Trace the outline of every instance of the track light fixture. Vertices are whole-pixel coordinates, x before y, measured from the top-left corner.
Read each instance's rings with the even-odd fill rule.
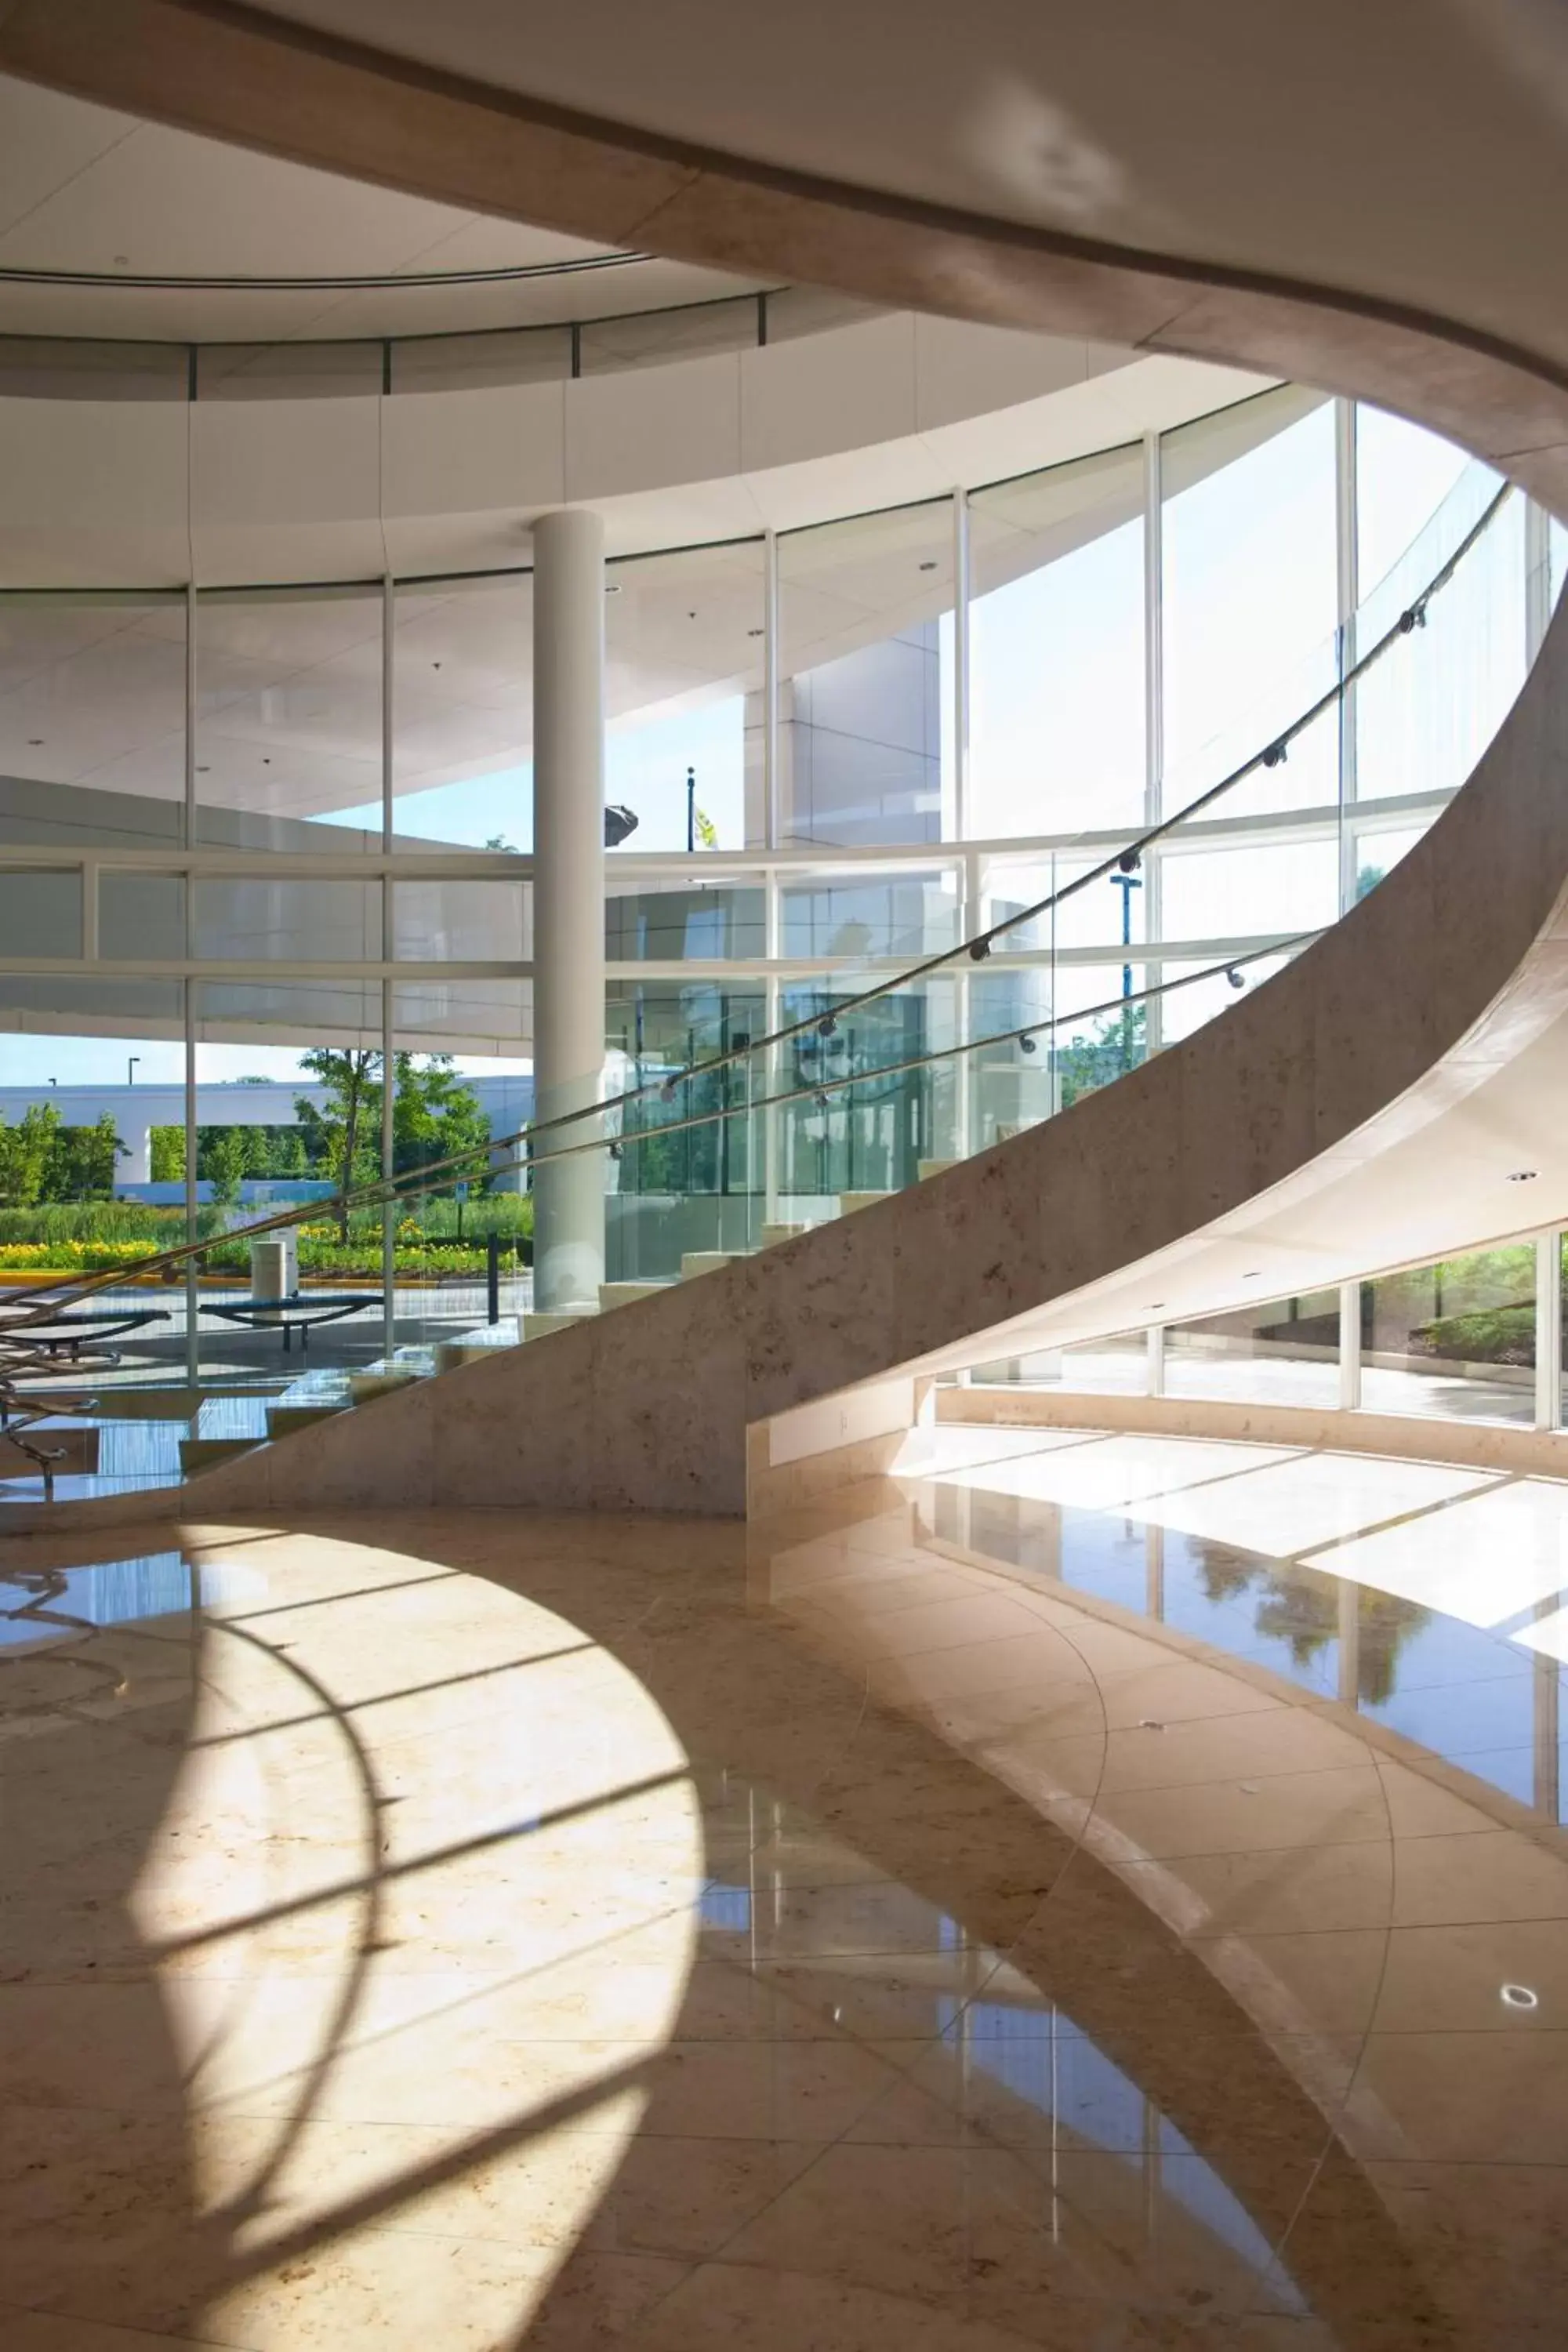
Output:
[[[1245,976],[1237,967],[1233,966],[1226,969],[1226,977],[1232,989],[1239,991],[1245,988],[1246,982]]]
[[[1142,862],[1141,852],[1135,848],[1130,848],[1121,854],[1118,861],[1118,870],[1124,874],[1132,874],[1139,870]]]
[[[981,962],[988,959],[992,950],[989,939],[982,938],[974,940],[969,945],[968,953],[973,961]]]
[[[831,1013],[821,1017],[816,1025],[818,1035],[824,1038],[830,1038],[836,1034],[837,1024],[836,1019]]]
[[[1026,1032],[1020,1034],[1017,1041],[1020,1052],[1026,1055],[1034,1055],[1037,1049],[1037,1043],[1033,1035]]]
[[[1285,764],[1288,759],[1289,746],[1282,739],[1270,746],[1262,755],[1262,765],[1268,770]]]

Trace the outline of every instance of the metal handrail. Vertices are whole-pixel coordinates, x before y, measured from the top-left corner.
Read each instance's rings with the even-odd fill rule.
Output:
[[[596,1135],[540,1154],[531,1149],[535,1129],[527,1128],[453,1156],[337,1195],[322,1198],[124,1265],[16,1291],[0,1302],[0,1421],[5,1374],[4,1342],[8,1332],[25,1333],[29,1320],[46,1321],[60,1297],[75,1297],[194,1260],[232,1241],[275,1232],[339,1210],[389,1205],[428,1190],[430,1176],[483,1159],[490,1174],[521,1167],[534,1169],[590,1151],[616,1150],[753,1112],[816,1100],[889,1077],[956,1060],[996,1045],[1017,1043],[1107,1014],[1128,1011],[1222,976],[1233,979],[1250,964],[1295,953],[1322,934],[1310,929],[1150,986],[1060,1014],[1053,1014],[852,1073],[821,1076],[800,1087],[691,1113],[645,1130]],[[668,1079],[642,1087],[593,1107],[600,1116],[678,1083]],[[681,1073],[679,1082],[729,1066],[728,1056]],[[7,1311],[37,1301],[37,1311],[30,1318]],[[524,1148],[500,1160],[494,1155],[512,1143]]]
[[[1135,871],[1148,848],[1192,821],[1256,773],[1283,763],[1291,744],[1326,714],[1402,640],[1425,625],[1427,604],[1445,588],[1514,491],[1506,481],[1426,585],[1365,653],[1342,670],[1334,684],[1256,751],[1212,785],[1069,881],[969,937],[837,1002],[830,1012],[809,1014],[747,1042],[578,1108],[527,1122],[517,1129],[409,1171],[340,1191],[331,1201],[298,1204],[217,1236],[185,1243],[128,1265],[17,1290],[6,1303],[14,1309],[37,1301],[37,1320],[62,1296],[88,1297],[107,1286],[184,1265],[221,1244],[281,1231],[319,1217],[329,1206],[339,1213],[390,1203],[477,1164],[494,1171],[605,1149],[623,1139],[601,1133],[561,1151],[537,1152],[536,1139],[610,1115],[656,1095],[668,1101],[680,1087],[749,1061],[811,1032],[829,1035],[846,1016],[963,961],[986,961],[995,940],[1056,909],[1109,874]],[[1063,1024],[1052,1020],[959,1045],[919,1059],[929,1063]],[[1153,997],[1212,973],[1186,976],[1135,997],[1112,999],[1104,1010]],[[827,1081],[769,1100],[775,1105],[842,1087],[845,1081]],[[1257,956],[1214,966],[1212,971],[1226,971]],[[656,1132],[677,1132],[683,1122],[668,1122]],[[1080,1021],[1092,1015],[1080,1010],[1062,1018]],[[28,1318],[11,1315],[12,1328],[22,1328]],[[512,1158],[497,1162],[497,1151],[513,1150]]]

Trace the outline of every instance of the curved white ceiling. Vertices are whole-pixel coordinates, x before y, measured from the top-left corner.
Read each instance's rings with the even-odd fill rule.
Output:
[[[498,0],[259,0],[250,10],[668,139],[859,188],[1237,268],[1278,273],[1431,309],[1541,351],[1568,357],[1562,194],[1568,102],[1568,13],[1554,0],[1314,0],[1310,6],[1262,6],[1255,0],[1122,0],[1097,9],[1061,0],[793,0],[789,7],[738,8],[732,0],[580,0],[571,8],[521,7]]]
[[[757,283],[656,257],[615,258],[615,250],[563,235],[483,216],[148,122],[27,83],[0,76],[0,333],[216,341],[350,337],[460,331],[612,314],[735,293]],[[134,285],[135,278],[306,280],[284,286]],[[550,274],[466,284],[451,282],[461,272],[545,271]],[[360,289],[312,281],[386,276],[408,284]],[[52,272],[87,283],[18,284],[6,272]]]

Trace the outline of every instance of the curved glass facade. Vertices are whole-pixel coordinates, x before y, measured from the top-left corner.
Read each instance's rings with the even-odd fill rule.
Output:
[[[1519,688],[1560,581],[1560,543],[1517,494],[1492,516],[1409,644],[1337,698],[1335,683],[1425,588],[1487,511],[1499,478],[1413,426],[1287,386],[1163,435],[968,493],[766,537],[619,559],[606,568],[607,796],[638,821],[607,859],[605,1046],[613,1079],[640,1085],[799,1021],[826,1024],[675,1096],[634,1105],[609,1174],[611,1276],[668,1276],[689,1251],[753,1245],[763,1227],[811,1222],[1049,1115],[1207,1018],[1375,884],[1461,784]],[[128,594],[0,593],[0,1112],[8,1133],[40,1105],[74,1133],[110,1118],[121,1147],[113,1189],[198,1219],[281,1185],[342,1181],[311,1117],[361,1060],[363,1098],[332,1147],[372,1174],[407,1142],[443,1055],[498,1135],[527,1118],[531,1034],[531,577],[524,571],[313,587]],[[988,962],[938,971],[835,1018],[845,998],[1039,901],[1216,782],[1326,694],[1331,704],[1289,751],[1118,873],[999,937]],[[363,1323],[367,1352],[446,1315],[426,1297]],[[407,1216],[414,1248],[463,1223],[452,1187]],[[187,1299],[186,1370],[210,1347]],[[752,1115],[690,1126],[720,1103]],[[494,1196],[467,1203],[470,1241]]]

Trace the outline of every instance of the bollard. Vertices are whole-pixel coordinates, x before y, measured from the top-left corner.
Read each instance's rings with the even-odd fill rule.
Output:
[[[493,1327],[500,1321],[500,1238],[498,1233],[492,1231],[487,1240],[487,1272],[488,1323]]]

